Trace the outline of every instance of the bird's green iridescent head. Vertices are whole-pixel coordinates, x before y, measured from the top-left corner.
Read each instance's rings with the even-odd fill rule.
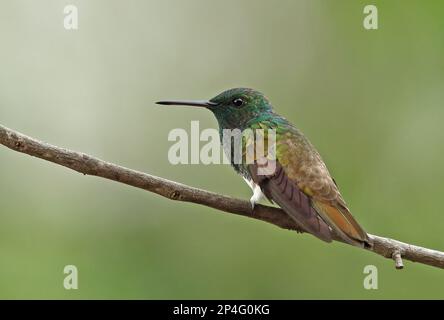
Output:
[[[272,115],[273,111],[272,106],[266,97],[261,93],[252,89],[246,88],[235,88],[222,92],[222,93],[207,101],[159,101],[158,104],[169,105],[183,105],[203,107],[213,112],[217,119],[221,129],[229,128],[230,129],[237,128],[244,129],[250,122],[268,115]]]

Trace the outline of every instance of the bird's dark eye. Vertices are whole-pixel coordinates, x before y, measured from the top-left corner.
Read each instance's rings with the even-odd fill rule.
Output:
[[[233,104],[238,107],[242,106],[244,103],[244,102],[241,98],[237,98],[233,100]]]

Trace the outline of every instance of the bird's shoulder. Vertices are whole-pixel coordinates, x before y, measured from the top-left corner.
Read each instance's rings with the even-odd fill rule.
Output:
[[[255,129],[275,129],[276,139],[276,160],[284,171],[286,176],[296,184],[305,194],[314,199],[338,207],[346,207],[346,203],[342,197],[339,190],[328,169],[317,150],[299,129],[297,129],[294,125],[281,116],[264,119],[255,123],[251,127]]]

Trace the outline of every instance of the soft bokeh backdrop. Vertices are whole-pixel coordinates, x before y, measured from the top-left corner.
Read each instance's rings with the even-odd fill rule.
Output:
[[[191,185],[248,199],[251,191],[228,165],[169,165],[167,133],[174,128],[189,128],[191,120],[200,120],[202,129],[217,125],[209,111],[160,107],[152,102],[167,98],[206,99],[229,87],[246,86],[262,90],[280,112],[300,127],[318,148],[335,177],[352,211],[368,232],[443,250],[444,131],[442,127],[444,91],[444,7],[442,1],[371,1],[379,8],[379,30],[367,31],[362,28],[364,0],[221,1],[193,0],[142,1],[86,0],[60,1],[0,0],[0,123],[54,144],[82,151],[120,164]],[[174,298],[263,298],[267,299],[326,298],[444,298],[444,270],[406,262],[406,270],[396,271],[391,261],[343,244],[326,244],[308,235],[299,235],[262,222],[225,214],[200,206],[173,202],[124,185],[86,176],[0,147],[0,298],[136,298],[151,299]],[[63,27],[63,7],[71,3],[79,8],[79,31],[66,31]],[[63,266],[74,263],[79,269],[79,290],[66,291],[63,287]],[[364,290],[364,266],[375,265],[379,271],[379,290]]]

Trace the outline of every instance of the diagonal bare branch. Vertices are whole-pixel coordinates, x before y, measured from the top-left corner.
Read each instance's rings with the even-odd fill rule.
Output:
[[[73,151],[42,142],[0,125],[0,144],[18,152],[24,153],[74,170],[82,174],[96,176],[122,183],[151,192],[172,200],[195,203],[226,212],[260,220],[276,225],[282,228],[304,232],[282,209],[257,204],[253,212],[249,201],[238,199],[189,186],[110,163],[83,153]],[[374,235],[368,235],[373,243],[371,247],[366,249],[384,257],[394,260],[397,269],[403,268],[402,258],[415,262],[437,267],[444,268],[444,252],[417,246],[391,239]],[[336,236],[335,240],[343,242]]]

